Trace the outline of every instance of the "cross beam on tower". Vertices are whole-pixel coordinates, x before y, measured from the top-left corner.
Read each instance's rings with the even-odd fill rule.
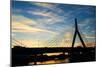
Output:
[[[84,48],[85,47],[86,47],[84,42],[78,29],[77,20],[75,17],[75,30],[73,40],[72,44],[72,48],[73,48],[75,43],[76,35],[78,35],[81,42]]]

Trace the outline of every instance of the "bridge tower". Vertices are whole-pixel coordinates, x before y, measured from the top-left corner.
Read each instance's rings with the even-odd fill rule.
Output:
[[[77,34],[84,48],[86,47],[84,42],[78,29],[77,20],[75,17],[75,30],[73,40],[72,44],[72,48],[73,48],[75,43],[76,36]]]

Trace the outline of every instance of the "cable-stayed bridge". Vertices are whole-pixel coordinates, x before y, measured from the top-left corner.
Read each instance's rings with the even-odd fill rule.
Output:
[[[24,65],[28,65],[30,61],[31,62],[34,62],[34,66],[35,64],[36,66],[37,62],[41,62],[46,61],[53,59],[58,59],[63,60],[61,59],[69,58],[69,61],[72,62],[81,62],[90,61],[94,61],[96,60],[95,55],[95,47],[86,47],[86,44],[85,44],[80,32],[78,28],[77,19],[75,19],[75,30],[72,43],[72,47],[49,47],[33,48],[29,48],[21,47],[21,45],[25,46],[25,45],[14,38],[12,39],[12,43],[17,45],[19,45],[13,48],[12,49],[12,64],[13,66]],[[48,46],[53,43],[54,44],[58,44],[58,42],[62,40],[56,38],[55,39],[48,41],[49,42],[44,44],[47,44]],[[74,47],[75,45],[76,36],[78,36],[81,43],[83,47]],[[56,53],[59,52],[63,54],[53,56],[49,56],[44,53]]]

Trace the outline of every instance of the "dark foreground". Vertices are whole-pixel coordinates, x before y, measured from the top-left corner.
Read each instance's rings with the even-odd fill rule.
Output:
[[[30,62],[34,62],[33,66],[34,65],[38,65],[37,62],[42,62],[52,60],[56,60],[54,59],[59,60],[63,60],[67,58],[68,58],[69,62],[67,63],[82,62],[95,61],[96,59],[96,51],[95,47],[84,48],[78,47],[80,48],[75,48],[61,47],[47,48],[22,48],[18,47],[16,48],[12,48],[12,66],[25,66],[29,65]],[[58,52],[62,53],[61,52],[63,53],[59,55],[51,55],[53,56],[44,55],[44,53],[56,53]]]

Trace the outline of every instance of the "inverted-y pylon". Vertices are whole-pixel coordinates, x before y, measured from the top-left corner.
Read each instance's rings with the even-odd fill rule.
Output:
[[[78,29],[77,20],[75,17],[75,31],[72,44],[72,49],[74,47],[75,39],[76,39],[76,35],[78,35],[81,42],[84,48],[85,47],[86,47],[84,42]]]

